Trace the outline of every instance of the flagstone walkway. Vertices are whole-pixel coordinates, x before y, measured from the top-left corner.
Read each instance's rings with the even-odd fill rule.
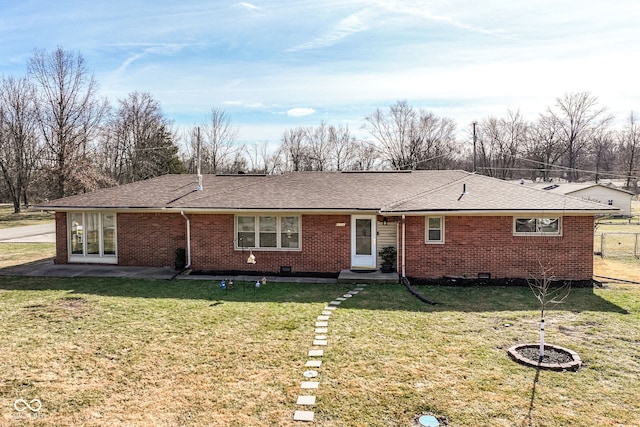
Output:
[[[364,289],[365,284],[359,284],[354,290],[350,291],[330,302],[317,317],[315,323],[315,335],[308,353],[309,360],[304,365],[307,369],[303,374],[306,380],[301,382],[301,395],[298,396],[296,404],[300,409],[295,411],[293,417],[294,421],[310,422],[314,422],[315,412],[312,410],[316,403],[315,389],[317,391],[321,383],[315,379],[318,375],[318,370],[322,365],[322,358],[324,355],[324,347],[328,345],[329,337],[329,325],[330,319],[333,314],[339,307],[342,302],[356,295]]]

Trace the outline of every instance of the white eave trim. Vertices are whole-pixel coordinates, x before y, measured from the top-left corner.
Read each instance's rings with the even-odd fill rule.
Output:
[[[524,209],[522,210],[432,210],[410,211],[380,211],[380,215],[389,216],[397,216],[401,215],[414,216],[432,215],[451,216],[497,216],[528,215],[535,215],[537,216],[549,214],[579,216],[587,216],[619,213],[620,209],[602,210],[579,210],[557,209]]]
[[[194,214],[226,214],[249,213],[282,213],[311,214],[341,215],[366,214],[388,216],[397,216],[401,215],[414,216],[432,215],[451,216],[505,216],[529,214],[534,215],[555,214],[579,216],[604,215],[619,213],[621,209],[583,210],[559,209],[527,209],[517,210],[513,209],[501,210],[427,210],[405,211],[390,211],[375,209],[358,209],[354,208],[348,209],[279,208],[275,209],[251,208],[187,208],[165,207],[102,207],[98,206],[76,207],[45,207],[34,205],[35,209],[61,212],[84,211],[94,211],[132,213],[174,213],[178,214],[182,212]]]
[[[371,215],[379,214],[379,210],[375,208],[359,209],[355,208],[347,209],[326,209],[298,208],[195,208],[184,208],[168,207],[160,208],[156,207],[152,208],[128,207],[101,207],[97,206],[89,207],[34,207],[38,209],[61,212],[84,211],[97,211],[127,213],[173,213],[180,214],[181,212],[193,214],[227,214],[250,213],[269,213],[280,214],[284,213],[307,214],[348,215],[356,214]]]

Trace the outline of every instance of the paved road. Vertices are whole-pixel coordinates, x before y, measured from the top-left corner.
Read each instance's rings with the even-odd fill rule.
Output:
[[[0,229],[0,242],[11,243],[55,243],[55,223],[50,223],[38,225],[17,227],[2,229]]]

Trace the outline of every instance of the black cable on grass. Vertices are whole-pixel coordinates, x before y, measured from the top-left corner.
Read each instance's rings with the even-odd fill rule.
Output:
[[[414,289],[407,278],[406,277],[402,277],[401,282],[409,291],[410,293],[420,300],[431,305],[436,305],[436,302],[430,300],[423,296]]]
[[[594,277],[596,277],[611,280],[618,282],[625,283],[635,284],[639,284],[640,286],[640,282],[636,281],[632,281],[621,279],[603,276],[594,275]]]

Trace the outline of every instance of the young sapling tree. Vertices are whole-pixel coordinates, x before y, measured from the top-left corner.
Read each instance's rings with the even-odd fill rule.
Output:
[[[547,308],[552,304],[560,304],[567,298],[570,292],[570,282],[566,281],[561,285],[554,282],[553,268],[549,266],[545,267],[540,262],[540,275],[528,280],[529,287],[540,304],[541,315],[540,326],[540,338],[539,357],[541,360],[544,356],[544,343],[545,317]]]

